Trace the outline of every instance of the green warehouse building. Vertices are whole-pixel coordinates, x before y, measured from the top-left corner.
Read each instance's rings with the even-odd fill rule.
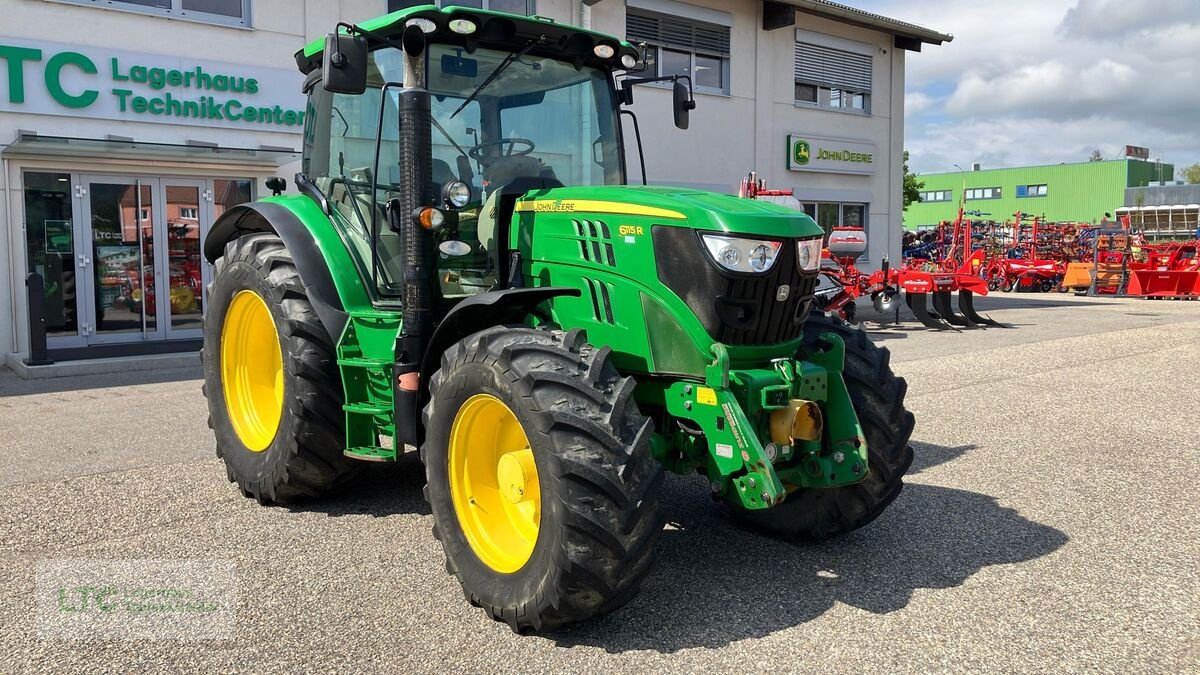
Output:
[[[988,213],[982,218],[999,221],[1011,220],[1016,212],[1044,217],[1046,221],[1098,222],[1106,212],[1111,213],[1124,204],[1126,188],[1140,187],[1172,180],[1175,170],[1174,165],[1136,159],[1120,159],[1040,166],[990,169],[920,175],[918,179],[924,182],[919,203],[912,203],[904,213],[905,229],[914,229],[935,225],[944,220],[953,220],[965,194],[965,210]]]

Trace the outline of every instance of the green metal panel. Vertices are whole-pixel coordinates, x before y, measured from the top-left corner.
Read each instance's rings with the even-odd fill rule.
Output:
[[[952,192],[952,201],[911,204],[904,215],[904,226],[909,229],[936,224],[941,221],[955,219],[964,189],[997,187],[1001,188],[1001,198],[965,201],[965,209],[991,213],[983,219],[1010,220],[1015,212],[1042,216],[1051,221],[1098,222],[1105,212],[1111,213],[1124,203],[1124,188],[1144,185],[1151,180],[1170,179],[1174,171],[1173,165],[1124,159],[1118,160],[921,175],[919,179],[925,182],[922,192],[948,190]],[[1017,185],[1047,185],[1047,195],[1038,197],[1017,197]]]

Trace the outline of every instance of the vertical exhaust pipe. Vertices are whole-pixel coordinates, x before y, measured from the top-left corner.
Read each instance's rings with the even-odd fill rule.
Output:
[[[398,141],[399,195],[388,204],[390,226],[399,232],[401,241],[403,284],[403,322],[395,351],[394,415],[396,446],[400,450],[400,443],[419,445],[423,440],[419,421],[420,389],[420,368],[432,327],[433,291],[432,281],[433,242],[431,233],[420,225],[416,215],[422,207],[432,205],[431,101],[429,92],[424,87],[425,35],[417,26],[408,26],[402,36],[404,85],[399,94],[399,136]]]

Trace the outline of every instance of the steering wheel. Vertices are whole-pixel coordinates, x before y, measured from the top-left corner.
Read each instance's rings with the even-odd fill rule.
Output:
[[[484,142],[476,145],[468,151],[468,157],[484,164],[484,150],[498,145],[501,149],[507,144],[507,152],[501,152],[499,156],[492,159],[498,159],[504,157],[519,157],[528,155],[533,152],[535,145],[531,140],[524,138],[508,138],[499,140]],[[524,146],[518,150],[518,145]]]

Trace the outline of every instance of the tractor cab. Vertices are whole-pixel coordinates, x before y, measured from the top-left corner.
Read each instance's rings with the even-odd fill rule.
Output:
[[[632,45],[535,17],[521,21],[488,11],[412,11],[383,27],[351,26],[296,55],[301,68],[310,75],[305,84],[309,98],[300,187],[325,199],[333,218],[355,250],[364,277],[374,280],[378,301],[385,303],[403,296],[403,226],[388,227],[387,206],[408,190],[427,194],[423,205],[437,209],[432,235],[438,284],[430,290],[450,305],[463,298],[501,287],[506,228],[516,197],[532,190],[626,184],[627,175],[619,117],[621,101],[632,101],[629,85],[618,91],[613,73],[634,71],[641,56]],[[405,92],[416,91],[428,98],[428,116],[404,118],[400,105]],[[429,157],[404,158],[400,155],[413,137],[429,144]],[[683,127],[692,104],[690,90],[679,87],[676,96]],[[679,78],[637,78],[638,83]]]

